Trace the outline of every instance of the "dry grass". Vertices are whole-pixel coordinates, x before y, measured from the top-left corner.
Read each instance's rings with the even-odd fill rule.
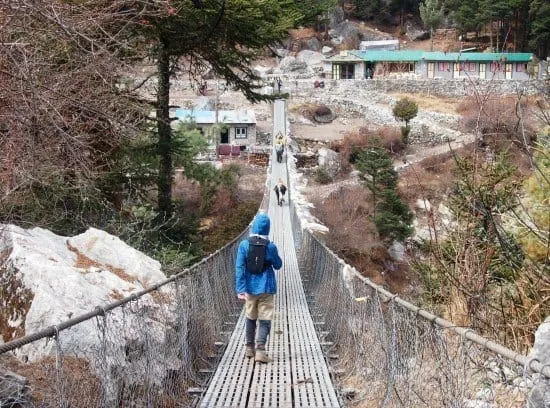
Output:
[[[342,164],[344,168],[351,163],[355,161],[356,155],[360,150],[370,146],[376,145],[380,143],[392,156],[399,157],[405,149],[405,145],[402,143],[399,129],[397,127],[385,126],[377,128],[370,128],[366,126],[362,126],[358,130],[348,132],[342,140],[331,142],[330,148],[340,153],[342,160]]]
[[[379,241],[376,234],[376,229],[370,218],[372,214],[372,203],[369,191],[362,186],[350,187],[342,186],[334,191],[325,199],[312,198],[314,206],[313,214],[325,225],[329,228],[330,233],[326,238],[328,246],[337,252],[344,260],[358,269],[363,275],[368,277],[376,283],[387,286],[391,291],[402,295],[408,293],[411,282],[408,276],[408,267],[403,263],[393,261],[388,254],[387,250]]]
[[[396,99],[400,99],[407,97],[411,99],[417,103],[420,110],[452,114],[458,114],[461,106],[462,106],[462,99],[455,97],[445,97],[435,96],[419,93],[412,95],[404,93],[391,93]]]
[[[412,207],[418,198],[430,200],[432,204],[442,201],[448,196],[449,191],[453,188],[455,181],[455,176],[453,172],[455,165],[453,155],[449,152],[440,155],[429,157],[411,166],[399,176],[399,192],[401,197]]]
[[[536,138],[536,123],[530,119],[533,115],[528,113],[532,106],[536,105],[536,101],[525,98],[520,103],[515,96],[489,95],[483,101],[473,97],[465,98],[457,110],[463,116],[461,125],[464,131],[481,135],[484,142],[495,151],[499,152],[506,148],[512,142],[516,148],[527,149]],[[525,109],[525,117],[519,114],[518,103]]]
[[[132,283],[136,281],[136,277],[129,274],[124,270],[122,268],[118,268],[113,266],[109,264],[106,264],[105,267],[111,272],[123,280]]]
[[[98,406],[100,393],[100,382],[90,369],[90,365],[86,360],[67,356],[63,358],[63,363],[57,371],[55,357],[46,357],[39,361],[31,363],[24,363],[9,355],[1,355],[0,360],[0,369],[6,369],[27,378],[32,394],[32,402],[39,406],[58,406],[62,405],[80,408]],[[58,374],[64,381],[64,393],[65,401],[60,401],[56,382],[52,379],[56,379]]]
[[[122,300],[125,296],[118,290],[116,289],[112,289],[109,295],[111,298],[118,301],[118,300]]]
[[[135,277],[129,274],[124,270],[122,268],[118,268],[108,264],[103,265],[96,261],[91,259],[85,255],[81,253],[78,249],[69,244],[67,239],[66,245],[68,249],[72,252],[76,254],[77,258],[74,267],[84,269],[84,274],[88,272],[87,270],[91,267],[95,267],[102,270],[107,270],[116,275],[123,280],[132,283],[136,281]]]

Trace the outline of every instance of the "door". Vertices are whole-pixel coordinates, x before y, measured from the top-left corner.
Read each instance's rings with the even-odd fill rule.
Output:
[[[220,143],[223,144],[228,144],[229,142],[229,129],[226,127],[225,127],[221,129],[220,138]]]
[[[434,78],[435,68],[435,63],[433,62],[429,62],[428,65],[428,78]]]
[[[479,78],[482,79],[486,79],[486,66],[488,66],[484,63],[480,63],[479,66]]]
[[[460,63],[456,62],[454,62],[453,65],[453,78],[459,78],[460,76]]]
[[[513,64],[509,63],[506,63],[505,66],[505,78],[508,79],[512,79],[512,70]]]

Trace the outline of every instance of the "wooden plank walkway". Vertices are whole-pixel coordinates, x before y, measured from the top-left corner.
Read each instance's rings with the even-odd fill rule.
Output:
[[[245,332],[245,318],[244,309],[226,347],[225,352],[200,402],[201,408],[274,407],[288,408],[292,407],[333,408],[340,406],[323,354],[308,307],[300,276],[292,233],[291,220],[288,200],[282,207],[278,206],[272,190],[278,178],[282,178],[288,186],[286,163],[278,163],[272,159],[270,183],[270,199],[268,211],[271,221],[271,239],[276,243],[283,261],[283,268],[276,272],[278,281],[278,292],[276,296],[276,307],[267,349],[274,361],[268,364],[256,363],[251,359],[244,357]],[[285,132],[286,112],[286,101],[278,100],[274,103],[274,134],[279,130]]]

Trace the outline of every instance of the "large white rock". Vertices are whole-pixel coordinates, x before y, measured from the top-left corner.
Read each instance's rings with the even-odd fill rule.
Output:
[[[298,53],[296,57],[296,61],[303,62],[309,66],[321,66],[325,57],[321,52],[319,52],[308,50],[303,50]]]
[[[543,365],[550,366],[550,316],[548,316],[535,332],[535,341],[532,349],[529,355],[529,358],[536,359]],[[529,397],[528,406],[530,408],[546,408],[550,406],[550,380],[542,376],[538,376],[540,377],[533,388]]]
[[[4,307],[13,308],[9,312],[12,331],[2,334],[4,342],[13,340],[16,329],[24,323],[24,334],[31,334],[93,310],[97,306],[103,306],[130,295],[166,278],[159,263],[127,245],[118,238],[96,229],[91,228],[83,234],[73,237],[60,236],[41,228],[25,229],[12,225],[0,225],[0,265],[13,279],[9,288],[11,293],[4,294]],[[93,319],[62,332],[65,350],[77,350],[84,354],[97,343],[97,331]],[[54,342],[44,340],[27,346],[17,351],[24,354],[32,361],[54,352]],[[140,306],[154,309],[156,305],[152,296],[146,296],[140,302]],[[21,293],[27,293],[26,305],[21,305]],[[120,311],[116,310],[111,313],[115,322]]]
[[[323,147],[318,150],[318,164],[326,169],[330,176],[333,177],[340,171],[340,159],[338,153],[328,148]]]

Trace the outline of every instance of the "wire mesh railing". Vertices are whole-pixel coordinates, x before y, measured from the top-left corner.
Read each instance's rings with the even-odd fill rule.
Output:
[[[191,267],[165,280],[113,303],[97,307],[91,311],[40,331],[0,345],[0,407],[127,407],[183,407],[194,406],[203,388],[208,382],[243,308],[234,295],[234,266],[238,243],[250,232],[247,227],[241,234],[222,248]],[[266,212],[269,201],[270,160],[267,167],[266,189],[258,210]]]
[[[245,232],[223,248],[192,267],[139,293],[24,338],[0,345],[0,362],[4,374],[7,370],[20,376],[1,375],[0,384],[1,406],[43,407],[188,406],[193,402],[188,389],[203,386],[219,354],[219,349],[230,334],[242,306],[236,302],[234,294],[234,267],[236,246]],[[52,351],[42,358],[46,349]]]
[[[309,295],[311,312],[322,317],[324,325],[318,328],[318,336],[327,347],[326,354],[331,363],[336,385],[342,390],[354,390],[343,395],[353,395],[348,405],[394,407],[525,407],[533,393],[548,392],[550,368],[488,340],[467,329],[458,327],[419,308],[390,293],[361,275],[354,269],[347,265],[308,230],[304,229],[294,236],[301,236],[300,265],[306,291]],[[298,221],[295,210],[293,218]]]

